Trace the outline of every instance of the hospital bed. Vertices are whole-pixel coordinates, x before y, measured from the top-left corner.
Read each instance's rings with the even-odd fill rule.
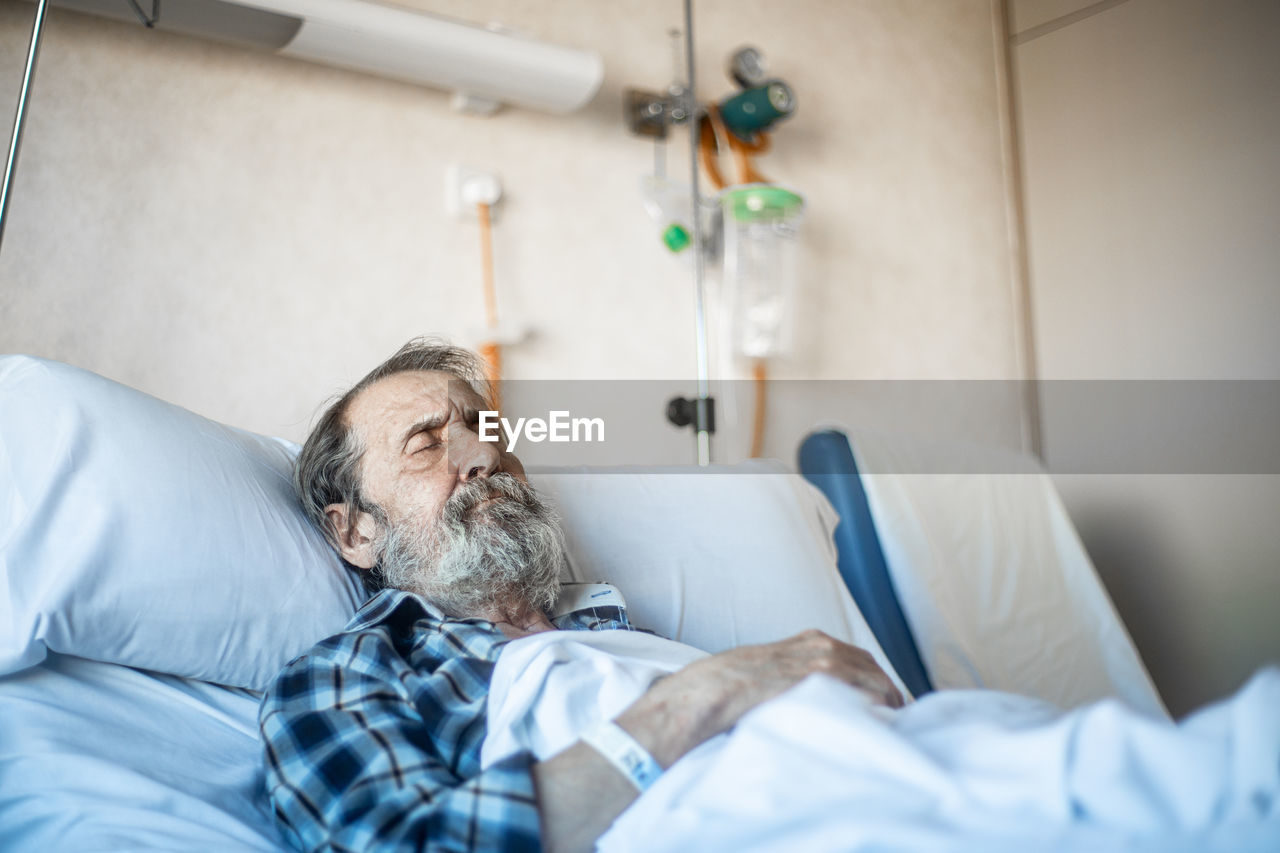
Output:
[[[361,598],[359,585],[300,514],[288,483],[294,445],[219,424],[86,371],[27,356],[3,356],[0,367],[0,850],[283,850],[264,795],[256,717],[259,693],[283,664],[347,622]],[[573,581],[609,581],[622,589],[634,622],[709,652],[783,638],[811,626],[867,648],[916,696],[942,688],[985,686],[1030,693],[1066,709],[1110,695],[1155,718],[1165,712],[1043,472],[986,476],[902,474],[913,448],[880,436],[822,430],[802,446],[799,466],[816,487],[776,462],[694,468],[560,469],[530,472],[564,515]]]

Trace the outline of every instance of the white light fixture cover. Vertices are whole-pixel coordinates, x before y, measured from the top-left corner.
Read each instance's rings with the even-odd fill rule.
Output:
[[[569,113],[585,105],[595,95],[603,78],[603,59],[598,52],[553,45],[516,34],[435,16],[409,8],[365,0],[163,0],[155,28],[265,47],[284,55],[455,92],[476,103],[486,100],[555,113]],[[127,3],[98,0],[53,0],[56,5],[123,20],[138,21]],[[151,3],[140,0],[139,6],[148,11]]]

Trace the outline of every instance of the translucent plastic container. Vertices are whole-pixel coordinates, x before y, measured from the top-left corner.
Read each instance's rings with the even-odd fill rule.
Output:
[[[646,210],[659,228],[659,235],[663,243],[672,254],[692,256],[691,249],[694,243],[691,194],[689,185],[672,182],[668,178],[650,175],[641,179],[641,190]],[[714,246],[708,245],[715,230],[719,209],[715,200],[704,197],[699,200],[702,211],[702,230],[704,241],[704,252],[709,253]]]
[[[728,188],[720,196],[723,219],[724,273],[723,284],[730,321],[730,335],[733,351],[740,356],[760,359],[783,355],[790,351],[794,336],[795,301],[797,297],[799,251],[798,234],[805,202],[798,194],[774,185],[754,184]]]

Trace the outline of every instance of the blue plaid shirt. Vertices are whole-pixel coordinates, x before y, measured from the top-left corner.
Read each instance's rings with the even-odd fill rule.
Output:
[[[528,754],[520,754],[481,771],[480,752],[486,733],[487,695],[496,660],[507,639],[489,620],[449,618],[419,596],[388,588],[370,599],[342,632],[319,643],[310,652],[290,663],[265,695],[260,711],[260,726],[265,745],[267,790],[286,835],[296,847],[308,851],[408,851],[539,850],[539,820]],[[632,629],[623,607],[601,607],[569,612],[552,621],[558,629]]]

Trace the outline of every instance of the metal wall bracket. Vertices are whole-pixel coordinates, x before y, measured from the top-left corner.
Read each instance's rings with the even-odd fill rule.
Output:
[[[670,125],[686,123],[693,112],[688,92],[683,86],[673,85],[664,93],[633,89],[626,90],[624,106],[628,126],[632,134],[662,139],[666,139]]]
[[[625,93],[625,110],[628,127],[632,134],[665,139],[668,132],[670,105],[667,97],[661,94],[629,88]]]

